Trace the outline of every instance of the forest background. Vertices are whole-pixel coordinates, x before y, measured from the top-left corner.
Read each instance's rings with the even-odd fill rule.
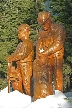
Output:
[[[46,11],[50,11],[51,13],[51,19],[56,22],[60,24],[64,25],[64,26],[66,30],[66,35],[65,46],[64,59],[63,70],[64,88],[64,92],[71,91],[72,91],[72,1],[70,0],[0,0],[0,90],[7,86],[7,68],[8,64],[7,59],[8,55],[9,55],[14,52],[19,42],[18,37],[18,32],[17,34],[18,27],[20,24],[25,23],[29,24],[31,28],[31,32],[30,37],[32,40],[34,44],[35,47],[38,36],[38,32],[40,27],[37,22],[37,17],[39,12],[44,10]]]

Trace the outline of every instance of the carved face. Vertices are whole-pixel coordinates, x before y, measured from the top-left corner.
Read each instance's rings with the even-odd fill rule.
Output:
[[[42,28],[45,30],[48,30],[50,28],[50,24],[51,22],[49,18],[47,21],[42,24]]]
[[[19,39],[24,40],[24,39],[28,39],[29,37],[30,31],[25,29],[21,29],[18,31],[18,35]]]
[[[28,39],[29,38],[30,30],[30,26],[27,24],[21,24],[18,29],[18,35],[19,39],[24,40],[24,39]]]

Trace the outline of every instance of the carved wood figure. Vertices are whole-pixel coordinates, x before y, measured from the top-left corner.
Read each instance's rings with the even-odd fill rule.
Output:
[[[36,100],[40,98],[47,97],[45,96],[51,95],[53,94],[52,81],[52,74],[54,74],[54,78],[55,88],[57,90],[63,91],[63,64],[64,48],[64,44],[66,33],[65,28],[63,26],[56,23],[52,21],[51,21],[50,17],[50,13],[48,12],[43,11],[38,14],[38,22],[42,27],[39,32],[38,40],[36,48],[36,59],[33,64],[34,65],[33,68],[34,84],[34,100]]]
[[[32,74],[33,62],[34,53],[33,48],[33,44],[31,40],[29,39],[30,31],[30,26],[27,24],[21,24],[18,29],[18,38],[22,40],[23,41],[19,43],[16,49],[13,54],[8,57],[8,65],[9,63],[8,70],[8,81],[9,81],[13,80],[11,78],[17,79],[16,80],[12,82],[12,85],[13,89],[18,90],[23,93],[22,86],[22,82],[24,87],[24,88],[27,95],[31,95],[30,88],[30,84],[31,86],[30,82]],[[14,69],[12,69],[14,72],[11,71],[11,69],[12,65],[9,64],[13,62],[14,61],[15,61],[17,65],[17,68],[13,70]]]

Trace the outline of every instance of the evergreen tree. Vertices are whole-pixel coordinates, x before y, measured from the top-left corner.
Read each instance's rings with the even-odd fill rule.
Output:
[[[17,29],[18,31],[18,26],[23,23],[26,23],[30,25],[31,27],[31,36],[30,36],[32,40],[36,40],[37,36],[38,25],[37,22],[37,17],[38,13],[37,12],[42,11],[44,9],[44,5],[43,1],[45,0],[37,0],[39,1],[35,0],[0,0],[0,16],[1,16],[0,20],[1,18],[0,23],[0,78],[6,78],[7,70],[7,59],[8,55],[10,55],[15,50],[18,43],[19,42],[18,38],[17,34],[18,36]],[[37,10],[38,8],[38,11]]]

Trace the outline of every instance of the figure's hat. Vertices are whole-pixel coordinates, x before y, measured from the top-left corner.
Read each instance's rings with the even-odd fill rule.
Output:
[[[38,19],[37,19],[39,24],[41,24],[42,25],[45,21],[49,19],[50,15],[50,13],[45,11],[41,12],[38,14]]]

